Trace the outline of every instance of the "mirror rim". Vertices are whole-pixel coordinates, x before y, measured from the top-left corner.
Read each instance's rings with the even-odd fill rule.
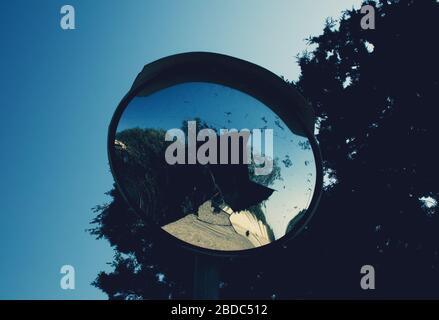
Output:
[[[312,108],[295,88],[284,80],[268,70],[249,62],[222,54],[206,52],[188,52],[169,56],[155,61],[146,65],[136,78],[130,90],[123,98],[115,110],[108,129],[107,151],[110,168],[116,185],[127,204],[141,217],[145,218],[140,209],[132,205],[123,187],[119,182],[118,173],[114,170],[113,161],[115,154],[114,143],[119,122],[125,110],[133,98],[139,95],[145,96],[178,84],[192,82],[200,82],[220,84],[237,90],[247,94],[257,99],[283,120],[290,130],[297,135],[296,130],[303,130],[303,135],[309,140],[314,158],[316,170],[316,177],[313,196],[309,205],[305,217],[299,220],[297,229],[286,234],[279,239],[267,245],[246,250],[222,251],[196,246],[179,239],[165,231],[159,226],[145,219],[148,230],[162,244],[173,248],[175,244],[191,251],[214,256],[231,257],[257,254],[280,248],[300,234],[314,214],[320,200],[323,188],[323,167],[320,149],[314,134],[315,117]],[[300,128],[291,128],[298,123]]]

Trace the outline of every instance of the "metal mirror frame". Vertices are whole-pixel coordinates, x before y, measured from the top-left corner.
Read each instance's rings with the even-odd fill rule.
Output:
[[[308,223],[314,214],[321,197],[323,186],[323,170],[321,152],[314,134],[315,117],[312,108],[294,87],[270,71],[247,61],[221,54],[206,52],[188,52],[165,57],[146,65],[136,78],[130,90],[123,98],[117,107],[109,125],[107,147],[110,168],[117,187],[125,201],[138,215],[144,219],[148,229],[161,244],[171,248],[176,246],[188,249],[194,252],[214,256],[232,257],[257,254],[281,247],[296,237]],[[215,250],[196,246],[179,239],[165,231],[161,227],[148,220],[137,207],[132,206],[116,171],[113,165],[115,154],[114,143],[117,129],[121,116],[133,98],[139,95],[145,96],[169,87],[186,82],[206,82],[224,85],[243,92],[259,100],[280,117],[293,133],[303,130],[300,134],[308,138],[314,157],[316,169],[316,177],[314,193],[305,216],[298,221],[298,227],[295,232],[291,231],[279,239],[267,245],[246,250],[226,251]],[[297,122],[300,127],[296,127]]]

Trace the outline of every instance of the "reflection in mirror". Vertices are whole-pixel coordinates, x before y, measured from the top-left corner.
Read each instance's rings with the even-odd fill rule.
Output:
[[[244,250],[266,245],[297,229],[298,223],[305,216],[314,192],[316,171],[313,152],[308,139],[296,130],[291,131],[297,124],[286,125],[272,110],[258,100],[237,90],[218,84],[199,82],[191,82],[172,86],[148,95],[135,97],[125,109],[118,124],[114,146],[116,158],[112,160],[113,170],[117,173],[118,181],[130,203],[145,217],[145,221],[155,223],[172,235],[195,246],[217,250]]]

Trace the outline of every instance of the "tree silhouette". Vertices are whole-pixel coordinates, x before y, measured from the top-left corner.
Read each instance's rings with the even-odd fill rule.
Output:
[[[437,1],[381,1],[373,4],[376,8],[376,30],[363,30],[359,27],[362,16],[357,10],[345,13],[338,28],[333,21],[328,21],[322,35],[308,40],[318,47],[311,53],[305,53],[298,58],[302,73],[297,85],[314,106],[320,118],[319,140],[326,169],[338,181],[326,193],[315,219],[311,224],[309,239],[324,256],[341,262],[324,267],[333,277],[321,280],[330,288],[334,288],[342,294],[362,295],[358,282],[360,266],[370,264],[376,267],[379,280],[374,296],[435,296],[439,293],[437,263],[439,221],[434,207],[427,211],[421,200],[426,198],[438,199],[438,155],[434,150],[438,134],[436,97],[438,90],[438,51],[434,44],[436,30],[432,26],[439,17]]]
[[[388,297],[437,297],[439,293],[439,222],[437,203],[439,197],[437,140],[439,136],[437,96],[439,89],[437,35],[436,25],[439,18],[439,3],[434,0],[415,1],[411,0],[387,1],[365,1],[376,8],[376,30],[361,30],[361,11],[354,9],[344,12],[339,21],[328,20],[322,34],[307,40],[315,49],[298,55],[298,62],[303,73],[295,84],[317,111],[319,132],[317,137],[322,151],[326,176],[325,192],[318,211],[303,233],[288,245],[275,250],[271,259],[266,259],[268,254],[224,262],[221,286],[221,297],[225,298]],[[107,206],[97,208],[98,216],[94,221],[99,226],[92,231],[97,237],[106,237],[121,255],[117,255],[114,265],[116,270],[109,274],[101,273],[94,283],[112,298],[144,297],[188,297],[190,285],[184,275],[190,271],[190,266],[174,266],[165,254],[145,245],[153,242],[130,229],[132,218],[117,191],[112,190],[113,201]],[[360,286],[360,268],[365,264],[374,265],[376,272],[376,290],[363,291]],[[142,281],[135,281],[137,264],[130,264],[134,250],[125,248],[125,240],[139,245],[139,255],[135,255],[141,266]],[[128,273],[126,282],[118,280],[117,275]],[[129,240],[120,239],[128,233]],[[161,272],[167,276],[164,281]]]

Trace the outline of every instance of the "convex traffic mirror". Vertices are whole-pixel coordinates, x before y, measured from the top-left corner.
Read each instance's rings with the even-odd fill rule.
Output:
[[[189,53],[164,58],[146,66],[137,78],[132,88],[119,105],[111,123],[108,144],[111,168],[119,189],[132,208],[153,231],[188,247],[211,252],[239,252],[272,245],[291,238],[299,232],[314,211],[321,190],[321,162],[317,144],[313,135],[314,118],[311,109],[293,87],[265,69],[244,61],[223,55],[207,53]]]

